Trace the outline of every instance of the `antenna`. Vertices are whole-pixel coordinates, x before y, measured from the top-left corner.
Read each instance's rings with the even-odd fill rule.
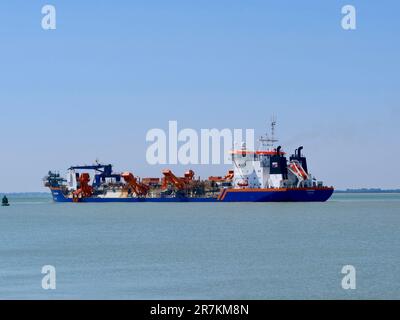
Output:
[[[271,118],[271,142],[274,143],[272,142],[276,142],[279,141],[275,139],[275,129],[277,122],[276,117],[274,114]]]
[[[270,148],[274,147],[274,143],[279,141],[275,137],[275,129],[277,124],[277,120],[275,115],[274,114],[271,118],[271,124],[270,122],[271,131],[270,135],[267,133],[263,136],[260,137],[259,142],[261,142],[262,146],[265,147],[270,147]]]

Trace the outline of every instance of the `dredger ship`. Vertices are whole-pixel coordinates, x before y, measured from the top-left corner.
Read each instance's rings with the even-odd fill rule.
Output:
[[[264,148],[256,151],[248,150],[244,142],[239,149],[231,151],[233,167],[223,176],[212,176],[205,180],[197,179],[193,170],[186,171],[183,176],[178,176],[168,169],[164,170],[161,177],[140,178],[130,172],[115,173],[111,164],[106,165],[98,163],[91,165],[73,166],[68,169],[66,178],[61,177],[59,173],[50,172],[44,179],[46,187],[50,188],[54,201],[59,202],[75,202],[79,203],[92,202],[323,202],[329,200],[335,188],[324,186],[323,181],[317,181],[309,171],[306,157],[302,154],[303,146],[299,147],[288,159],[281,146],[274,147],[275,140],[272,133],[272,138],[260,138]]]

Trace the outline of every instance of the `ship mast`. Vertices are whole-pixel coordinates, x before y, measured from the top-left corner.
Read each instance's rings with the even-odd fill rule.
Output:
[[[269,149],[272,149],[274,146],[275,142],[278,142],[278,139],[275,138],[275,130],[277,123],[276,117],[275,115],[271,117],[270,127],[271,131],[270,135],[267,133],[263,136],[260,137],[259,141],[263,147],[265,147]]]

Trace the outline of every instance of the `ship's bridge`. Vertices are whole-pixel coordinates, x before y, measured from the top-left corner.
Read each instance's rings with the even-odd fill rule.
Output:
[[[280,147],[254,151],[246,149],[246,144],[243,143],[241,149],[232,150],[230,153],[232,157],[234,176],[233,184],[235,188],[259,188],[280,187],[280,183],[283,177],[280,175],[276,180],[275,175],[271,175],[275,170],[275,161],[277,161],[279,168],[285,160],[285,152],[281,151]],[[278,181],[270,181],[272,179]]]

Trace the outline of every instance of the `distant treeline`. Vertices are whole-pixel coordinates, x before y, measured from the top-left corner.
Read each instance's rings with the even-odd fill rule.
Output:
[[[400,193],[400,189],[389,189],[371,188],[361,188],[359,189],[353,189],[339,190],[335,190],[335,193]]]
[[[0,192],[0,195],[4,195],[12,197],[38,197],[51,196],[51,193],[47,192],[28,192],[22,193],[24,192],[18,193],[9,193],[5,192],[5,193]]]

